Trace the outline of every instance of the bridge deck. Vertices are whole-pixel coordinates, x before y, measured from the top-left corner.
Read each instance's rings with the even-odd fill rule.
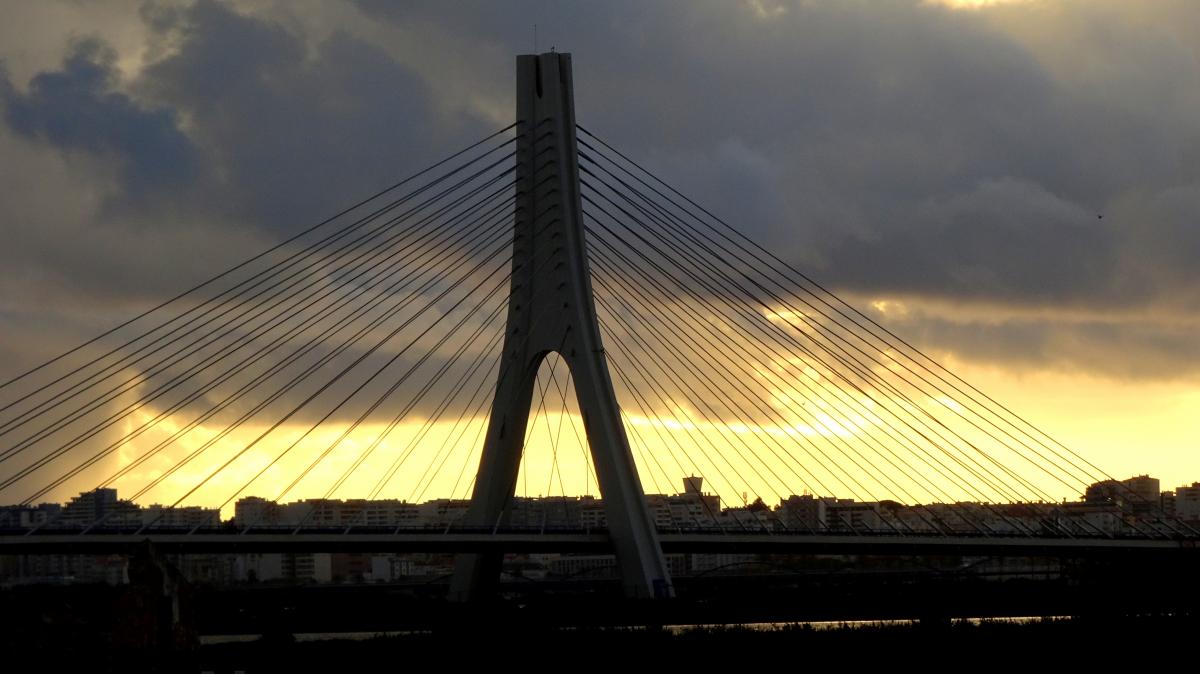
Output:
[[[243,533],[213,530],[152,532],[118,531],[75,533],[56,531],[21,532],[7,531],[0,533],[0,554],[102,554],[127,552],[148,541],[162,552],[198,553],[275,552],[544,552],[611,554],[612,544],[607,532],[585,532],[396,530],[389,528],[369,531],[319,530],[272,530]],[[1200,539],[1044,537],[1012,536],[966,536],[871,534],[823,534],[764,532],[711,533],[663,532],[659,536],[665,553],[750,553],[919,555],[928,554],[1036,556],[1048,555],[1081,556],[1200,551]]]

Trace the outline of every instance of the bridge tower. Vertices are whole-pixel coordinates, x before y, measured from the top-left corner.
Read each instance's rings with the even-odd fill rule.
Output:
[[[609,528],[627,597],[643,598],[671,597],[673,592],[652,517],[647,506],[613,390],[596,317],[582,221],[570,54],[560,53],[517,56],[517,205],[515,214],[511,290],[499,377],[471,503],[464,522],[467,526],[492,529],[502,525],[514,494],[539,365],[550,352],[557,352],[569,365],[606,512]],[[498,581],[501,558],[497,553],[460,555],[451,587],[451,597],[459,601],[485,597]]]

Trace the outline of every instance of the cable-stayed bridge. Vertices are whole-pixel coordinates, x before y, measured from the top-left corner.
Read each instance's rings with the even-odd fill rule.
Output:
[[[1200,536],[1072,450],[950,371],[637,162],[575,121],[569,54],[518,57],[517,114],[512,124],[328,219],[0,385],[0,500],[30,505],[63,494],[117,486],[135,502],[163,501],[159,516],[130,527],[114,509],[84,521],[56,518],[0,535],[0,553],[114,551],[149,540],[164,550],[437,550],[461,553],[451,592],[460,599],[475,596],[497,579],[502,551],[614,551],[630,597],[669,597],[673,591],[663,551],[763,551],[861,554],[1164,555],[1194,549]],[[171,513],[196,504],[227,510],[247,496],[274,498],[469,499],[469,507],[442,527],[418,529],[355,520],[332,527],[305,518],[284,528],[241,517],[231,527],[180,526]],[[513,494],[592,493],[603,495],[604,527],[533,528],[510,522]],[[674,528],[658,525],[645,499],[691,476],[704,476],[716,499],[699,494]],[[791,499],[818,511],[833,499],[888,505],[869,520],[837,523],[770,508]],[[1097,483],[1112,484],[1112,499],[1136,505],[1136,517],[1060,500]]]

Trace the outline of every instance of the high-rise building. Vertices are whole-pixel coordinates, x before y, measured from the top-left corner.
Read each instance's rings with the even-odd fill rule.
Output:
[[[102,524],[107,526],[142,525],[140,508],[131,502],[118,500],[117,490],[112,488],[100,488],[92,491],[84,492],[71,499],[64,507],[55,525],[71,527],[86,527],[95,524]]]
[[[1160,489],[1160,480],[1146,475],[1140,475],[1120,481],[1114,480],[1104,480],[1088,486],[1085,491],[1084,502],[1091,504],[1109,503],[1118,505],[1125,514],[1141,517],[1154,517],[1161,516],[1162,509]]]
[[[1177,518],[1187,521],[1200,521],[1200,482],[1194,482],[1189,486],[1184,486],[1178,487],[1175,491],[1175,510]]]

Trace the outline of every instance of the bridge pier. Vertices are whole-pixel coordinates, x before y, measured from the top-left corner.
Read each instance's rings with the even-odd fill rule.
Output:
[[[146,540],[138,546],[128,559],[127,572],[129,581],[115,610],[113,644],[133,650],[147,650],[163,653],[192,651],[199,645],[189,605],[191,589],[187,581],[150,541]]]

